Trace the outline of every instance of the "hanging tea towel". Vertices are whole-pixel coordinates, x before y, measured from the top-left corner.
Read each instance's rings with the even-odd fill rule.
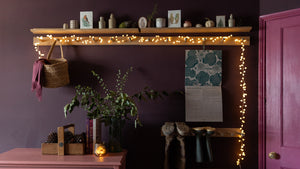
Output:
[[[35,61],[33,65],[32,83],[32,89],[31,87],[32,93],[35,89],[36,91],[36,95],[39,101],[41,101],[42,96],[42,92],[41,77],[41,73],[43,69],[44,64],[44,60],[42,59],[38,59],[40,60]]]

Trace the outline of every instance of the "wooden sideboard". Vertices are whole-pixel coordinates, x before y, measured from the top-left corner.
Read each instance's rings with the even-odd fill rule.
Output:
[[[42,155],[40,148],[16,148],[9,151],[0,154],[0,168],[21,169],[19,168],[26,169],[32,169],[36,168],[41,169],[72,169],[125,169],[126,161],[126,151],[118,153],[109,153],[102,157],[98,157],[94,155],[88,154],[90,155],[67,155],[63,156],[53,155]]]

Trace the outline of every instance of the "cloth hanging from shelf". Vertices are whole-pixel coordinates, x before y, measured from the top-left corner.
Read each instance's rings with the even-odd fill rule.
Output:
[[[41,101],[42,97],[42,90],[41,79],[41,75],[43,68],[45,59],[44,61],[44,59],[40,59],[36,61],[35,61],[33,65],[32,83],[32,88],[31,86],[32,93],[35,89],[36,91],[36,95],[39,101]]]
[[[185,59],[185,91],[186,117],[186,121],[197,122],[223,122],[222,101],[222,92],[221,88],[222,78],[222,50],[186,50]]]

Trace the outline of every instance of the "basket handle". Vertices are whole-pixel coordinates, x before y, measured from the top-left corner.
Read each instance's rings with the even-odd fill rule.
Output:
[[[51,56],[56,43],[58,40],[56,39],[51,46],[51,47],[47,55],[47,59],[50,59]],[[62,46],[61,42],[60,44],[61,58],[64,58]]]

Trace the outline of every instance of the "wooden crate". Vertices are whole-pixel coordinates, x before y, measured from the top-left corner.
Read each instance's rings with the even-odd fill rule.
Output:
[[[69,124],[71,125],[68,125],[60,127],[57,128],[58,142],[59,143],[42,143],[41,146],[42,154],[45,155],[80,155],[84,154],[85,150],[85,144],[83,143],[64,143],[64,130],[67,129],[74,135],[75,133],[75,129],[74,124]]]

